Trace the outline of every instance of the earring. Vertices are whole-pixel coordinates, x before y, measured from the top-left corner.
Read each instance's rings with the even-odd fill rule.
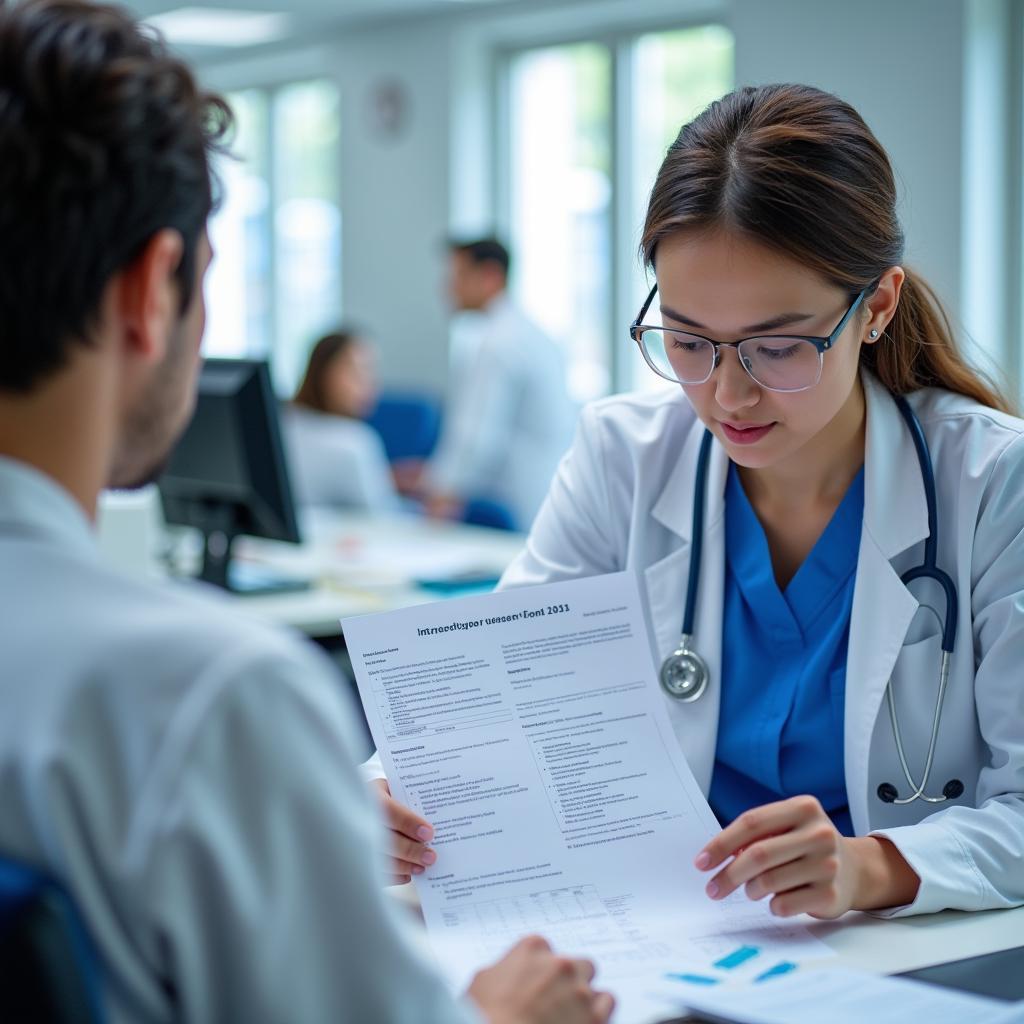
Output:
[[[873,339],[877,338],[879,333],[877,329],[871,329],[869,333],[869,338]]]

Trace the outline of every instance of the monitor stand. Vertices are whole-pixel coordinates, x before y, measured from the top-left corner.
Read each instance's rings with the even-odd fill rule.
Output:
[[[229,521],[233,518],[227,511],[218,525],[207,524],[202,531],[203,547],[203,561],[201,570],[197,578],[238,595],[253,595],[291,592],[309,589],[310,581],[279,573],[268,567],[232,560],[232,550],[239,533]]]

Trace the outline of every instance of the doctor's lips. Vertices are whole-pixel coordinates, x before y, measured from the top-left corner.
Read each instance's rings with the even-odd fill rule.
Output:
[[[739,444],[752,444],[767,435],[776,424],[772,422],[767,424],[735,424],[724,421],[719,421],[728,441]]]

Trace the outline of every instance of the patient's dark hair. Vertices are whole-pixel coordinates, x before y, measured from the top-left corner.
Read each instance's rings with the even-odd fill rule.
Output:
[[[176,270],[182,312],[193,299],[196,247],[214,202],[210,161],[232,121],[229,109],[221,97],[201,91],[187,66],[169,53],[161,39],[119,8],[77,0],[0,0],[0,391],[25,392],[62,367],[74,345],[87,345],[109,278],[134,260],[156,232],[169,227],[183,236],[183,254]]]
[[[850,105],[833,95],[806,85],[778,84],[741,88],[719,99],[681,129],[660,168],[650,200],[640,248],[648,265],[656,265],[658,243],[679,230],[733,230],[804,265],[853,296],[874,286],[886,269],[903,263],[904,237],[896,212],[896,185],[888,155],[861,117]],[[861,360],[892,393],[904,394],[923,387],[940,387],[966,396],[987,406],[1006,410],[1010,406],[998,387],[966,362],[959,349],[948,318],[932,288],[917,274],[904,267],[906,275],[896,313],[879,342],[861,347]]]

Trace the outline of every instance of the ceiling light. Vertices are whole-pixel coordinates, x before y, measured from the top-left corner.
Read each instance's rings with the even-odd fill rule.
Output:
[[[182,45],[231,46],[249,46],[281,38],[288,31],[289,19],[286,14],[228,9],[183,7],[147,18],[146,23],[156,28],[172,43]]]

